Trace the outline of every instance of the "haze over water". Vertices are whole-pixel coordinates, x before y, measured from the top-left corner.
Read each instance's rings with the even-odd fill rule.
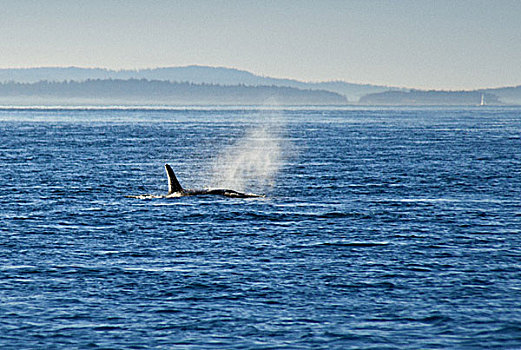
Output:
[[[5,349],[40,348],[342,349],[377,348],[517,348],[521,346],[521,202],[521,109],[512,107],[458,108],[229,108],[123,109],[0,109],[0,182],[2,187],[0,222],[0,346]],[[234,199],[209,196],[143,200],[124,197],[129,194],[167,193],[163,163],[171,164],[184,187],[208,186],[222,175],[224,184],[264,192],[266,199]],[[252,165],[234,172],[236,183],[224,180],[240,164]]]

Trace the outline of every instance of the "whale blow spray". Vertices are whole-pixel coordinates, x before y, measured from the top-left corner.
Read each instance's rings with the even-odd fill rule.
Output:
[[[288,148],[288,142],[283,136],[283,123],[279,120],[274,120],[270,118],[269,123],[263,123],[253,127],[246,131],[245,135],[236,142],[225,149],[215,160],[213,166],[213,172],[212,187],[219,187],[233,188],[239,191],[265,191],[274,185],[275,178],[283,164],[285,152]]]

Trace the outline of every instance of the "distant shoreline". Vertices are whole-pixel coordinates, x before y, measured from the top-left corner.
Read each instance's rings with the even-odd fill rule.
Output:
[[[41,81],[33,83],[24,83],[14,82],[0,83],[0,104],[24,105],[28,104],[49,105],[47,104],[66,105],[70,104],[85,105],[97,104],[102,105],[186,105],[198,104],[205,105],[227,105],[231,104],[252,105],[264,104],[283,105],[300,105],[305,104],[314,105],[347,104],[348,100],[345,96],[330,91],[322,90],[301,89],[292,87],[266,86],[228,85],[184,83],[142,79],[94,79],[83,81],[67,81],[57,82]]]
[[[385,110],[389,109],[406,110],[429,109],[451,110],[458,109],[466,109],[470,110],[479,109],[493,109],[497,108],[514,109],[521,108],[521,105],[492,105],[488,106],[458,105],[369,105],[357,104],[335,105],[240,105],[236,104],[224,105],[198,105],[194,104],[186,105],[87,105],[17,105],[2,104],[0,100],[0,111],[39,111],[69,110],[74,111],[82,110],[87,111],[105,111],[109,110],[120,111],[156,111],[211,110],[220,110],[224,111],[229,110],[325,110]]]
[[[184,66],[134,70],[113,70],[97,68],[62,67],[16,68],[0,68],[0,104],[49,104],[160,105],[185,105],[189,104],[212,105],[260,105],[264,104],[281,105],[296,105],[305,104],[330,105],[334,104],[349,105],[480,105],[481,95],[485,96],[486,104],[503,105],[521,105],[521,86],[454,91],[446,90],[422,90],[399,87],[352,83],[341,81],[307,82],[291,79],[284,79],[259,76],[249,72],[232,68],[201,66]]]

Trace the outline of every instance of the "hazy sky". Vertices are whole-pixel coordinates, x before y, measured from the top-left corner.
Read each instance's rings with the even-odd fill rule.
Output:
[[[242,1],[92,0],[39,0],[0,0],[0,68],[47,66],[105,67],[114,69],[188,65],[192,64],[233,67],[268,76],[306,80],[340,80],[423,88],[452,89],[521,85],[521,0],[433,0],[345,1],[323,0],[277,1],[247,0]]]

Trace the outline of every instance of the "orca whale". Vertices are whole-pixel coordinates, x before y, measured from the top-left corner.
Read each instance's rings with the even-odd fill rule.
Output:
[[[180,184],[173,170],[169,164],[165,164],[165,169],[167,174],[168,180],[168,194],[160,196],[154,195],[148,195],[128,196],[126,197],[133,198],[173,198],[185,196],[206,195],[217,195],[234,198],[245,198],[264,197],[263,195],[259,195],[250,193],[245,193],[232,190],[228,189],[203,189],[199,190],[195,189],[184,189]]]

